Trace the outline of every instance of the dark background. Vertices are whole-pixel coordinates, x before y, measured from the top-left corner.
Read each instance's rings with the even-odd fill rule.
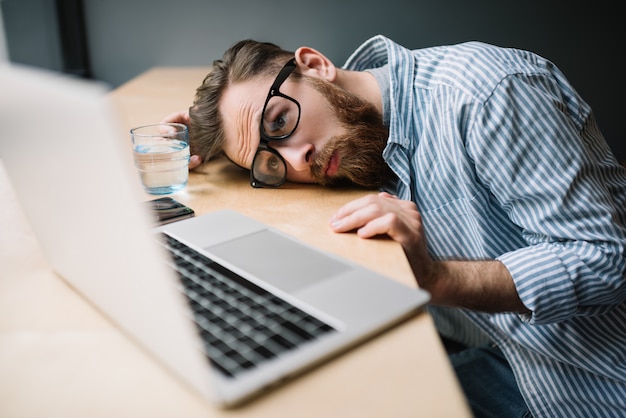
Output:
[[[153,66],[184,66],[207,65],[234,42],[247,38],[274,42],[290,50],[305,45],[317,48],[340,66],[356,47],[373,34],[382,34],[407,47],[414,48],[476,40],[534,51],[551,60],[561,68],[586,101],[592,105],[601,128],[619,161],[626,162],[626,145],[622,133],[624,85],[622,62],[624,32],[616,2],[604,0],[574,5],[570,2],[551,0],[538,1],[467,0],[324,0],[308,1],[258,0],[173,0],[168,2],[156,0],[0,0],[8,57],[12,61],[98,79],[114,88]]]

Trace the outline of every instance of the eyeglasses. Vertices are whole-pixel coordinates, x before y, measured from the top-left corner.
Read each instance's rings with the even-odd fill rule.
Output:
[[[294,99],[280,92],[279,88],[297,66],[295,58],[291,58],[283,67],[274,81],[269,91],[263,108],[260,125],[260,143],[253,160],[250,172],[250,182],[252,187],[279,187],[286,181],[287,167],[284,158],[275,150],[267,146],[270,141],[284,140],[291,136],[298,126],[300,115],[300,104]]]

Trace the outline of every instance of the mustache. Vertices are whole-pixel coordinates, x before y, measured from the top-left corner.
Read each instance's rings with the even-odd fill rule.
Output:
[[[338,137],[331,137],[323,149],[316,154],[311,164],[311,172],[316,182],[323,185],[328,185],[328,180],[325,174],[327,168],[329,164],[333,154],[337,151],[338,145],[337,147]]]
[[[332,137],[322,150],[316,155],[311,165],[311,172],[316,182],[325,186],[343,186],[354,185],[367,188],[378,188],[392,172],[382,158],[382,154],[386,141],[380,136],[387,129],[368,129],[368,135],[362,132],[351,133]],[[340,162],[337,173],[331,177],[326,176],[326,171],[332,157],[335,153],[339,156]]]

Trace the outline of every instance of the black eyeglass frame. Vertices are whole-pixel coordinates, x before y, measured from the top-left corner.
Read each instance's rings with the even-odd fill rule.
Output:
[[[284,158],[274,149],[268,146],[269,141],[285,140],[294,133],[298,126],[301,114],[301,107],[297,100],[280,92],[280,87],[289,76],[293,72],[297,66],[295,58],[292,58],[283,66],[270,88],[264,104],[259,125],[260,139],[259,145],[255,153],[250,170],[250,182],[251,186],[256,188],[265,187],[279,187],[286,182],[287,167]],[[270,100],[276,96],[284,98],[296,104],[298,111],[298,116],[294,127],[289,133],[279,136],[269,136],[264,129],[263,122],[266,108]],[[257,179],[254,175],[254,167],[258,156],[261,151],[270,152],[279,158],[285,168],[285,173],[281,181],[273,184],[266,183]]]

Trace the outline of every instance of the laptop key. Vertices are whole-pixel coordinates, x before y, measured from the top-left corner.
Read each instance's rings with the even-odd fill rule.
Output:
[[[197,326],[204,343],[204,349],[212,365],[226,376],[233,376],[251,369],[285,351],[296,349],[299,345],[335,330],[331,326],[241,277],[166,234],[161,234],[164,247],[172,254],[173,267],[181,279],[180,289],[187,297]]]

